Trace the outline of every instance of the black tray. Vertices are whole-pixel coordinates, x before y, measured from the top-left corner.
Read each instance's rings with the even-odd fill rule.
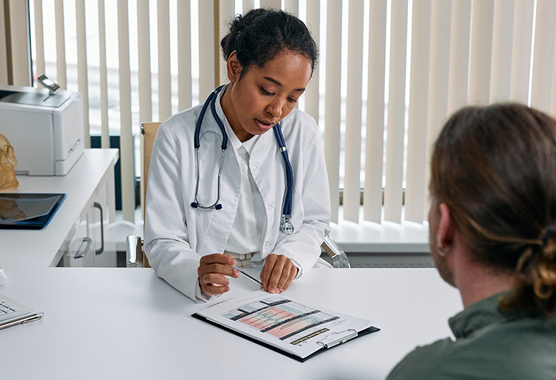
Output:
[[[66,194],[58,193],[0,193],[0,229],[42,229],[48,224],[60,206],[66,198]],[[23,220],[21,220],[20,208],[25,210],[32,204],[39,205],[43,212],[39,212],[36,217],[30,216]]]

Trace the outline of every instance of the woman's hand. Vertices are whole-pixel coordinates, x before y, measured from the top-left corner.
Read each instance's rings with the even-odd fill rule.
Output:
[[[199,282],[202,291],[205,295],[210,296],[222,294],[230,290],[229,281],[225,276],[230,276],[235,278],[239,277],[239,272],[230,266],[235,265],[235,259],[228,255],[224,254],[212,254],[210,255],[202,256],[200,260],[200,265],[198,269],[198,274]]]
[[[282,293],[287,289],[297,274],[298,269],[288,257],[281,255],[271,254],[266,258],[265,263],[260,275],[261,280],[263,283],[262,288],[269,293]]]

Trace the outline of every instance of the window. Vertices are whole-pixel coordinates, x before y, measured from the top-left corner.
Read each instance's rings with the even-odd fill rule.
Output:
[[[384,219],[399,222],[406,220],[422,222],[425,217],[430,147],[447,116],[465,104],[486,104],[499,101],[519,101],[556,115],[556,83],[555,66],[556,6],[551,0],[529,0],[510,2],[474,0],[448,1],[381,0],[317,1],[302,0],[218,1],[181,0],[137,1],[70,1],[36,0],[30,3],[34,73],[45,73],[66,88],[86,94],[88,131],[92,134],[121,134],[123,145],[131,144],[141,121],[163,120],[178,110],[197,104],[223,79],[222,63],[215,36],[223,36],[233,15],[254,6],[272,6],[290,10],[306,22],[321,49],[319,66],[299,107],[315,117],[322,129],[332,196],[333,221],[338,222],[340,189],[343,189],[344,219],[358,222],[363,188],[364,219],[380,223]],[[122,152],[122,161],[132,168],[131,149],[127,146]]]

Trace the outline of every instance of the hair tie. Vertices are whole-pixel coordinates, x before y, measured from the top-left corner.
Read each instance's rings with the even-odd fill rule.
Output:
[[[543,247],[547,245],[548,241],[553,238],[556,234],[556,228],[552,228],[552,227],[546,230],[542,237],[542,245]]]

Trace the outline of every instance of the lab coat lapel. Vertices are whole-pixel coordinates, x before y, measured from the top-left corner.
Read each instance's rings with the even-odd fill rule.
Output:
[[[273,241],[272,236],[276,235],[279,228],[285,184],[285,173],[283,161],[276,142],[273,130],[263,134],[251,152],[250,164],[251,168],[259,164],[260,170],[250,170],[261,195],[265,206],[266,214],[266,231],[264,231],[264,236],[263,241]],[[266,253],[263,245],[263,255]]]

